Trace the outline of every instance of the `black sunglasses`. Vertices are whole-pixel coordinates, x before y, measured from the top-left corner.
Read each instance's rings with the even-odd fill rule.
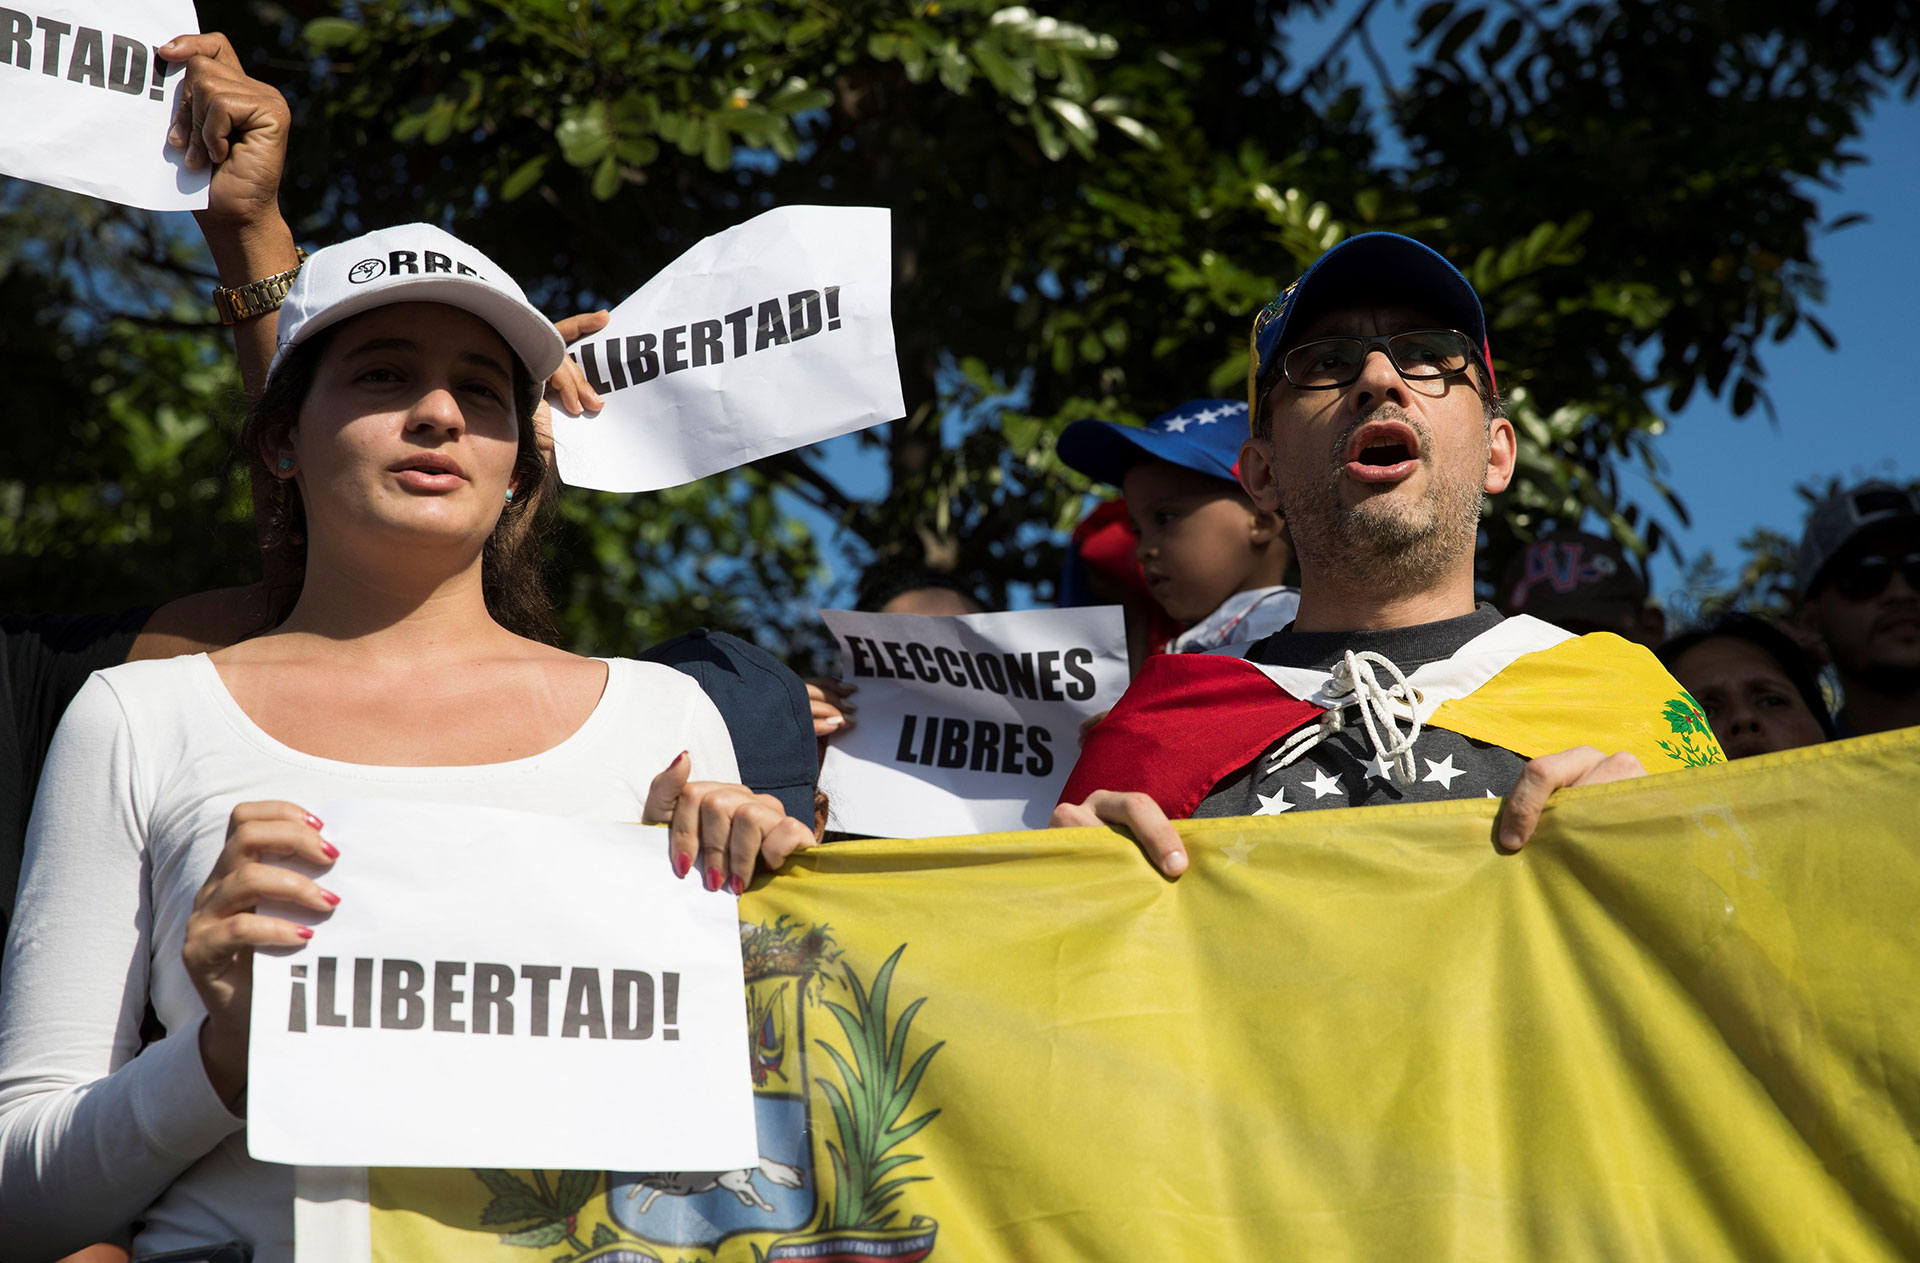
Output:
[[[1384,337],[1337,336],[1318,339],[1291,348],[1281,359],[1282,376],[1298,390],[1335,390],[1357,380],[1369,355],[1376,349],[1384,350],[1398,373],[1407,380],[1430,380],[1463,374],[1474,359],[1474,347],[1466,335],[1456,330],[1435,328],[1403,331]]]
[[[1902,557],[1874,554],[1867,555],[1835,568],[1831,581],[1841,595],[1850,601],[1864,601],[1878,597],[1888,587],[1896,570],[1913,590],[1920,591],[1920,552],[1911,552]]]

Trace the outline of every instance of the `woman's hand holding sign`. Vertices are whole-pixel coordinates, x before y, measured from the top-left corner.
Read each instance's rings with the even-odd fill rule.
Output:
[[[288,802],[263,801],[238,804],[230,814],[224,849],[195,898],[181,950],[187,971],[208,1013],[197,1037],[208,1078],[222,1100],[232,1105],[246,1085],[253,952],[256,947],[296,947],[313,936],[312,929],[282,918],[262,915],[255,909],[264,900],[307,907],[318,913],[329,913],[340,900],[312,879],[268,860],[296,859],[323,870],[331,867],[339,852],[319,833],[323,823],[299,806]]]
[[[737,895],[744,892],[759,859],[770,869],[778,869],[793,852],[815,845],[815,834],[807,825],[787,815],[779,799],[738,784],[690,781],[691,762],[684,750],[651,784],[642,823],[668,825],[671,858],[676,875],[684,878],[697,861],[707,891],[726,889]]]
[[[577,362],[569,355],[547,381],[543,396],[533,418],[537,446],[549,465],[553,465],[554,453],[551,425],[552,409],[556,405],[571,416],[578,416],[599,411],[604,405],[603,399],[589,384]],[[603,309],[563,318],[555,322],[555,328],[569,345],[603,329],[610,322],[610,313]]]

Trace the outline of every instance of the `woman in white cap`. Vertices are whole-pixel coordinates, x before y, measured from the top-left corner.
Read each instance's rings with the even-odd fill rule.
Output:
[[[672,864],[682,878],[698,863],[707,889],[741,891],[759,860],[773,865],[814,838],[774,800],[741,787],[721,716],[692,682],[667,666],[576,657],[549,644],[534,522],[549,485],[532,422],[541,384],[564,360],[562,339],[508,276],[477,250],[426,224],[378,231],[315,253],[286,295],[269,382],[243,429],[242,446],[274,496],[267,546],[295,579],[280,595],[284,617],[272,631],[213,654],[134,663],[93,675],[63,719],[42,778],[0,993],[0,1216],[8,1259],[52,1258],[140,1223],[134,1257],[243,1242],[258,1263],[292,1259],[294,1170],[251,1160],[243,1128],[252,952],[327,934],[254,909],[266,899],[326,912],[338,901],[322,884],[339,853],[308,805],[346,797],[455,802],[670,824]],[[150,1008],[166,1035],[142,1050],[142,1017]],[[318,882],[277,863],[289,858],[322,875]]]

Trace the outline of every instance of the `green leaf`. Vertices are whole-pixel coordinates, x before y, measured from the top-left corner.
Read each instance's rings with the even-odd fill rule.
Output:
[[[552,1208],[532,1195],[501,1195],[492,1200],[483,1211],[479,1219],[480,1224],[489,1226],[509,1224],[531,1219],[548,1220],[552,1219]]]
[[[513,201],[522,196],[537,183],[544,171],[549,155],[542,154],[522,164],[511,173],[501,185],[500,194],[504,200]]]
[[[1443,2],[1429,5],[1418,14],[1416,21],[1416,34],[1415,43],[1425,39],[1449,18],[1456,7],[1454,0],[1443,0]]]
[[[343,18],[324,17],[311,20],[303,29],[303,39],[315,49],[328,49],[354,46],[362,40],[363,28],[357,23]]]
[[[1049,161],[1058,161],[1066,156],[1068,144],[1048,120],[1044,112],[1034,111],[1031,115],[1032,127],[1042,152]]]
[[[604,1222],[596,1225],[592,1234],[590,1244],[592,1248],[598,1248],[615,1244],[619,1241],[619,1234]]]
[[[600,161],[607,151],[611,141],[607,107],[603,102],[597,100],[583,108],[571,107],[563,111],[562,120],[554,132],[566,161],[574,167],[585,167]]]
[[[508,1171],[499,1169],[472,1169],[475,1176],[492,1192],[498,1197],[516,1196],[521,1195],[538,1200],[538,1195],[534,1187]]]
[[[1475,9],[1456,22],[1436,48],[1435,59],[1448,62],[1454,59],[1460,49],[1486,21],[1487,13],[1485,9]]]
[[[601,160],[596,169],[591,184],[591,191],[596,199],[603,201],[611,199],[619,189],[621,183],[619,166],[613,155],[609,153]]]
[[[709,122],[705,142],[703,157],[708,168],[716,172],[725,171],[731,166],[733,155],[733,143],[725,128]]]
[[[568,1215],[575,1215],[597,1193],[603,1172],[592,1171],[568,1170],[561,1173],[556,1189],[556,1199],[561,1210]]]
[[[785,114],[793,114],[828,108],[834,101],[834,92],[824,87],[810,86],[798,78],[792,78],[766,101],[766,108]]]
[[[567,1239],[567,1231],[564,1222],[552,1222],[543,1225],[513,1233],[500,1234],[499,1240],[501,1244],[529,1248],[543,1248],[559,1244]]]
[[[1031,67],[1025,64],[1017,64],[1011,61],[995,46],[983,40],[976,40],[968,47],[972,59],[999,93],[1023,105],[1031,105],[1036,98]]]

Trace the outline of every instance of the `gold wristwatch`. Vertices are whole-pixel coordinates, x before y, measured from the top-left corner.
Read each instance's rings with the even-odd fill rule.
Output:
[[[223,324],[230,326],[240,321],[276,310],[281,304],[308,255],[308,251],[296,248],[296,265],[289,270],[233,287],[216,286],[212,291],[214,304]]]

